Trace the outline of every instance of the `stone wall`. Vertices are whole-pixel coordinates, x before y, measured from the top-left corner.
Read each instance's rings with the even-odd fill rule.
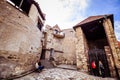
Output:
[[[88,55],[89,48],[88,44],[88,40],[86,38],[85,34],[83,34],[84,44],[84,54],[83,61],[82,61],[84,65],[84,67],[83,67],[86,72],[88,72],[88,65],[89,67],[88,58],[89,58]]]
[[[65,62],[67,64],[73,64],[71,65],[76,64],[76,47],[77,39],[75,35],[75,31],[72,29],[66,29],[62,31],[65,33],[65,36],[63,40],[62,41],[62,46],[63,50],[64,54],[63,52],[63,57],[65,61],[62,62]]]
[[[47,60],[48,59],[50,58],[50,49],[52,48],[56,51],[63,51],[62,44],[61,46],[62,42],[62,39],[61,39],[54,37],[53,33],[54,31],[54,30],[51,26],[47,25],[45,30],[46,34],[46,41],[45,39],[46,43],[46,49],[49,51],[46,51],[45,55]],[[64,54],[59,52],[54,52],[53,56],[56,60],[57,58],[56,57],[60,54]],[[56,54],[57,54],[57,55],[56,56]]]
[[[37,59],[39,59],[40,54],[37,53],[41,53],[42,46],[41,44],[41,40],[42,32],[36,27],[36,23],[34,21],[21,11],[20,11],[13,6],[9,4],[5,1],[4,0],[0,0],[0,34],[0,68],[0,77],[6,77],[19,74],[22,72],[27,71],[33,68],[34,68],[34,63],[35,63]],[[8,75],[7,73],[8,71]]]
[[[77,41],[74,30],[72,29],[70,29],[60,30],[59,27],[52,27],[47,25],[46,28],[45,32],[47,33],[46,37],[47,35],[47,40],[46,40],[47,42],[46,49],[49,49],[49,51],[46,51],[46,59],[49,59],[50,55],[50,49],[53,48],[55,52],[54,51],[53,57],[54,57],[56,62],[58,63],[56,64],[73,64],[71,65],[76,64],[76,56],[75,52],[76,54],[75,49],[76,43]],[[53,34],[55,29],[59,31],[59,30],[63,32],[65,35],[66,36],[62,38],[58,37],[55,37]]]
[[[115,34],[113,28],[112,23],[110,19],[105,19],[103,22],[104,27],[107,37],[111,50],[112,53],[111,54],[113,58],[114,63],[114,67],[115,67],[118,73],[117,77],[119,75],[120,77],[120,51],[117,40],[115,36]]]
[[[88,46],[87,46],[85,37],[81,28],[82,27],[78,27],[77,29],[76,27],[76,34],[78,41],[76,45],[76,56],[77,64],[77,68],[81,71],[87,72],[88,71],[87,62],[87,57],[86,52],[88,51],[84,49],[87,49]]]
[[[29,14],[29,16],[33,21],[35,24],[36,25],[37,25],[38,19],[39,18],[40,18],[42,25],[44,22],[44,21],[40,15],[38,11],[36,6],[33,4],[32,3],[28,16]]]
[[[46,45],[47,43],[46,48],[49,49],[54,48],[55,50],[62,51],[62,46],[60,46],[62,42],[61,39],[58,38],[57,40],[56,36],[55,38],[53,34],[54,30],[51,26],[47,26],[47,28],[45,30],[47,33],[46,37],[47,35],[47,41]]]
[[[115,77],[116,75],[116,71],[115,70],[113,58],[111,52],[110,47],[108,46],[104,46],[105,51],[107,58],[107,60],[109,64],[107,65],[109,65],[110,73],[111,77]]]
[[[34,68],[34,66],[35,62],[39,59],[39,55],[38,57],[39,54],[27,54],[25,53],[21,54],[20,52],[8,51],[0,50],[0,78],[6,78],[11,77],[17,75],[19,75],[24,72],[29,71]]]

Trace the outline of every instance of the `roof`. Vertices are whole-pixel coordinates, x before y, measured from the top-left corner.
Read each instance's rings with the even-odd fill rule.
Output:
[[[113,15],[111,14],[109,15],[105,15],[91,16],[89,17],[77,24],[73,27],[75,31],[77,29],[75,28],[81,27],[82,30],[86,36],[87,40],[93,40],[102,39],[106,37],[106,35],[103,24],[103,20],[107,19],[108,18],[111,20],[113,29],[114,29],[113,20]]]
[[[75,25],[73,28],[75,28],[84,24],[91,23],[89,22],[95,21],[100,19],[104,19],[104,18],[113,16],[113,14],[107,14],[109,15],[104,15],[92,16],[89,17]]]
[[[41,9],[39,5],[36,1],[33,1],[33,4],[37,7],[38,11],[41,16],[44,21],[45,19],[45,15],[41,10]]]
[[[57,24],[54,26],[53,25],[53,29],[57,29],[58,31],[62,31],[61,30]]]

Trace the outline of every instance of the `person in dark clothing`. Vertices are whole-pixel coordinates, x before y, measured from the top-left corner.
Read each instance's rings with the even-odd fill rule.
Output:
[[[105,69],[101,61],[99,61],[99,70],[100,76],[105,77]]]
[[[43,68],[44,70],[44,66],[40,64],[42,63],[39,61],[35,64],[35,66],[38,72],[39,71],[40,72]]]

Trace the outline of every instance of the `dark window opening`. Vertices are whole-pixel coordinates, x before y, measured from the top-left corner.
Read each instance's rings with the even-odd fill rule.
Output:
[[[44,20],[45,20],[45,16],[42,12],[40,8],[38,3],[34,0],[8,0],[8,3],[12,4],[14,7],[15,5],[15,9],[16,8],[24,13],[28,15],[32,4],[34,4],[36,7],[38,11],[38,12],[42,18]]]
[[[58,30],[55,29],[54,32],[55,30],[55,34],[58,34]]]
[[[38,17],[38,21],[37,26],[41,32],[43,24],[42,23]]]
[[[50,50],[50,57],[53,57],[54,51],[54,49],[52,47]]]
[[[28,15],[31,5],[33,2],[33,0],[9,0],[14,3],[16,7],[17,6],[19,8]]]
[[[32,2],[29,1],[31,0],[24,0],[20,8],[25,12],[28,14],[29,14],[29,12]]]
[[[15,6],[19,6],[22,0],[9,0],[15,4]]]

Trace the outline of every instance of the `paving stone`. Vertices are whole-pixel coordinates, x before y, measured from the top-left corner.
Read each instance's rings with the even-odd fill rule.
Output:
[[[53,68],[49,69],[45,69],[40,73],[35,73],[35,72],[26,76],[16,79],[14,80],[115,80],[117,79],[111,78],[104,78],[92,76],[85,73],[79,72],[74,70],[70,70],[58,68]]]

